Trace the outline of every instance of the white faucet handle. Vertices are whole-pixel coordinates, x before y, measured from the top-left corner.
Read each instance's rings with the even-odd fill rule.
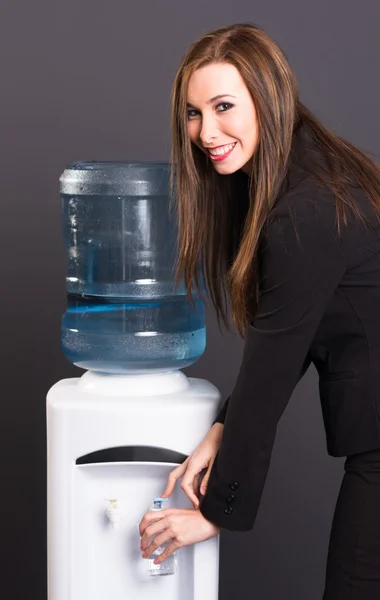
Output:
[[[118,499],[112,498],[104,498],[108,503],[105,513],[111,524],[113,528],[118,528],[120,524],[124,517],[124,512],[122,508]]]

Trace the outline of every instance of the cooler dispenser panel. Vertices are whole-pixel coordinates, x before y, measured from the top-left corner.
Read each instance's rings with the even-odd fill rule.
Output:
[[[176,553],[177,571],[174,576],[152,577],[148,572],[147,559],[141,558],[140,541],[138,525],[153,498],[158,496],[165,490],[168,475],[179,463],[133,461],[129,462],[82,462],[78,460],[74,468],[73,481],[71,539],[72,580],[74,593],[71,600],[105,600],[110,597],[114,600],[152,599],[161,600],[202,600],[212,597],[218,583],[218,552],[219,536],[198,544],[180,548]],[[192,504],[177,484],[167,503],[167,508],[192,508]],[[113,525],[105,513],[110,499],[117,500],[120,509],[119,522]],[[207,592],[207,583],[210,588]]]

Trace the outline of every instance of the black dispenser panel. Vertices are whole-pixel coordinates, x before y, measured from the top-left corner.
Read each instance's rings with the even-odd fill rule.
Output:
[[[182,453],[173,450],[160,447],[150,446],[134,446],[123,446],[107,448],[86,454],[76,459],[76,464],[79,465],[96,463],[119,462],[163,462],[181,464],[189,457]]]

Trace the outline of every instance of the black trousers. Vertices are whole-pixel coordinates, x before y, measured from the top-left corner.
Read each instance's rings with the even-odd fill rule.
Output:
[[[368,452],[347,457],[345,464],[345,472],[338,498],[333,521],[330,539],[327,563],[325,592],[322,600],[380,600],[380,449]]]

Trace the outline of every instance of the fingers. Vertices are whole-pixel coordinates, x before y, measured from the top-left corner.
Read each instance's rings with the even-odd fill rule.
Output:
[[[160,554],[160,558],[164,553],[166,558],[174,551],[173,546],[175,546],[174,541],[170,536],[167,529],[159,534],[152,540],[150,544],[141,545],[142,551],[143,549],[142,558],[148,558],[161,546],[167,542],[172,541],[172,543]],[[172,549],[167,552],[167,551],[170,546]]]
[[[199,508],[199,478],[203,474],[196,468],[189,466],[190,460],[189,456],[182,464],[169,473],[166,489],[161,495],[161,497],[165,498],[171,495],[175,487],[177,480],[183,477],[181,484],[181,488],[190,500],[194,508]]]
[[[175,543],[174,541],[169,545],[168,545],[162,553],[154,560],[154,564],[159,564],[163,562],[165,560],[178,549],[178,547]],[[161,544],[163,543],[162,541]]]
[[[165,498],[171,495],[178,479],[183,476],[186,471],[189,459],[188,457],[184,462],[169,473],[167,485],[165,491],[161,495],[161,497]]]
[[[200,473],[193,469],[188,468],[184,477],[181,483],[181,488],[189,498],[195,508],[199,508],[199,499],[196,492],[198,491]]]
[[[206,493],[212,467],[212,462],[202,480],[200,487],[200,492],[203,496]]]
[[[159,522],[173,512],[173,509],[165,509],[154,513],[150,512],[145,513],[139,525],[139,532],[141,539],[149,527],[149,537],[156,533],[164,528],[161,523],[161,528]]]
[[[203,485],[205,480],[205,476],[207,472],[207,467],[203,469],[202,470],[199,474],[197,482],[197,495],[199,499],[199,497],[201,493],[202,485]]]
[[[161,543],[170,539],[168,532],[165,526],[161,525],[160,527],[157,527],[157,523],[147,527],[141,538],[140,543],[140,547],[142,551],[146,551],[147,547],[152,548],[152,552],[161,544],[156,541],[161,541]],[[161,539],[165,535],[168,537],[165,539]],[[157,536],[152,539],[153,536]]]
[[[207,469],[204,469],[198,473],[194,479],[193,485],[193,489],[197,499],[197,500],[198,501],[193,503],[194,508],[199,508],[200,501],[201,491],[200,492],[202,482]]]

